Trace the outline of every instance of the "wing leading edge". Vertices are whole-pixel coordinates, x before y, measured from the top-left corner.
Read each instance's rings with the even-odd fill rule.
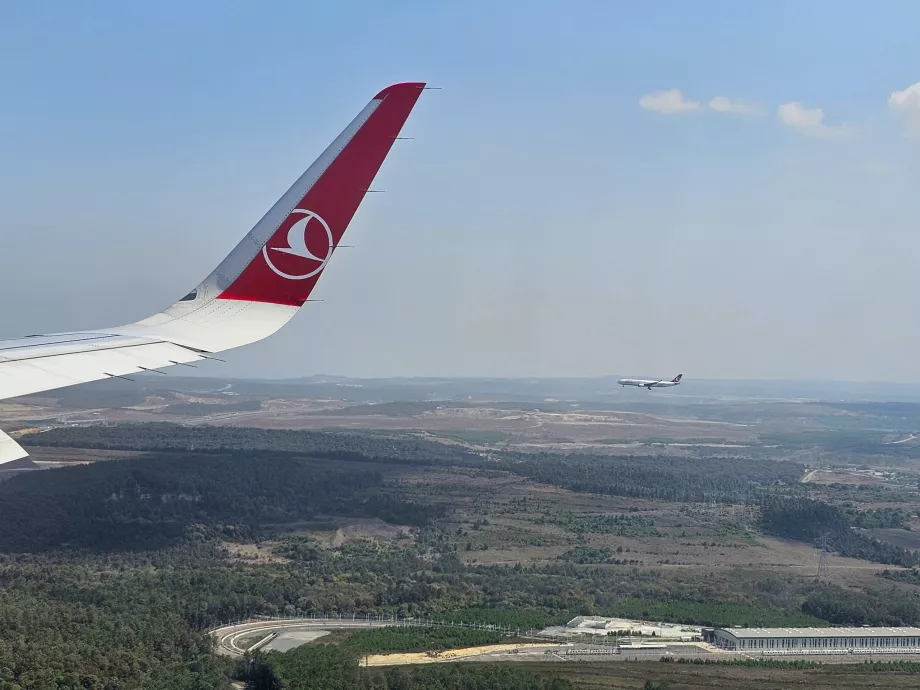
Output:
[[[414,82],[393,85],[379,92],[205,280],[181,300],[162,311],[138,322],[105,330],[35,336],[0,341],[0,399],[8,398],[209,359],[211,354],[262,340],[283,327],[308,299],[426,84]],[[24,457],[28,454],[11,438],[0,430],[0,464]]]

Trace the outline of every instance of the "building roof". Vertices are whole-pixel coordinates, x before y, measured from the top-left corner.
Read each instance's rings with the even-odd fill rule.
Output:
[[[717,630],[733,636],[738,639],[767,638],[803,638],[836,637],[920,637],[920,627],[865,627],[829,628],[722,628]]]

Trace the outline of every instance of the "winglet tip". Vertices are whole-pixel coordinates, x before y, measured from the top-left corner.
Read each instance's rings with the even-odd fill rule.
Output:
[[[426,84],[425,82],[400,82],[386,87],[376,94],[373,100],[381,100],[392,93],[398,91],[421,90],[425,88]]]

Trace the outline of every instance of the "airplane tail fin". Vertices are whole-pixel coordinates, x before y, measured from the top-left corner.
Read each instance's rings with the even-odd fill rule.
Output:
[[[683,373],[679,374],[670,382],[674,383],[678,383],[681,381],[683,374],[681,374]]]
[[[409,82],[391,85],[379,92],[203,282],[177,303],[150,318],[123,328],[122,332],[145,332],[207,351],[218,351],[261,340],[280,328],[305,304],[422,92],[425,83]]]

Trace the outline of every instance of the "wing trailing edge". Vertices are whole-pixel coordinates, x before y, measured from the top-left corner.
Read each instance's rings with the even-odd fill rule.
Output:
[[[28,453],[13,439],[0,429],[0,464],[4,464],[10,462],[27,457]]]

